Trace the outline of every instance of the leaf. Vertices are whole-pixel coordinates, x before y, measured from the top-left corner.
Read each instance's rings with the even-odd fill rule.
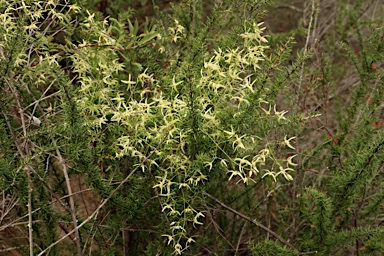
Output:
[[[143,34],[138,37],[141,38],[142,38],[139,42],[138,44],[140,45],[144,44],[149,41],[153,39],[157,36],[158,36],[159,33],[157,32],[151,32],[148,34]]]
[[[134,26],[128,18],[128,24],[130,35],[135,36],[137,35],[138,31],[138,23],[137,18],[134,23]]]

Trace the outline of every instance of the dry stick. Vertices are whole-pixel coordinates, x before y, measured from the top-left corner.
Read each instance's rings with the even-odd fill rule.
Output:
[[[27,157],[29,153],[29,149],[28,145],[25,140],[24,144],[24,148],[25,152],[24,153],[19,146],[18,149],[20,150],[19,152],[23,160],[23,164],[25,164],[26,165],[24,169],[27,173],[28,181],[28,218],[29,248],[29,252],[30,256],[33,256],[34,254],[33,250],[34,246],[33,239],[33,228],[32,223],[33,225],[32,206],[32,190],[33,190],[32,186],[31,169],[27,164]],[[13,85],[14,84],[9,84],[9,86],[16,100],[17,105],[21,120],[24,138],[27,138],[27,131],[25,123],[25,117],[23,109],[16,89]],[[15,138],[14,136],[14,140],[17,145],[17,143],[16,136]],[[9,129],[11,130],[12,128],[9,124]],[[3,114],[5,115],[4,111]]]
[[[260,205],[268,200],[273,193],[281,187],[284,186],[280,184],[272,190],[268,192],[266,196],[253,208],[256,209],[260,206]]]
[[[244,232],[247,222],[245,222],[241,230],[240,237],[239,235],[238,241],[236,246],[235,255],[236,256],[238,255],[238,253],[242,237],[243,237]]]
[[[307,51],[311,35],[311,29],[313,21],[315,14],[315,0],[312,0],[312,7],[310,19],[308,26],[307,36],[305,45],[304,50],[304,56],[307,52]],[[301,69],[297,94],[297,102],[300,103],[300,99],[301,89],[303,81],[305,64],[305,61],[303,61]],[[295,209],[297,201],[296,200],[298,182],[299,176],[295,174],[293,182],[293,195],[292,208]],[[296,213],[294,209],[292,216],[292,222],[293,230],[296,230],[297,225],[296,218]],[[298,140],[296,140],[296,153],[300,158],[300,155],[298,149]],[[296,235],[293,231],[290,236],[292,240],[294,240]],[[296,111],[297,113],[299,104],[296,104],[296,106],[295,113]],[[296,131],[296,138],[298,138],[298,131]]]
[[[192,29],[191,33],[193,39],[195,36],[196,19],[196,6],[197,2],[196,0],[193,2],[192,9],[192,28],[191,31]]]
[[[26,247],[24,246],[20,246],[18,247],[14,247],[2,249],[0,249],[0,253],[3,252],[7,252],[15,250],[20,249],[23,247]]]
[[[307,36],[305,45],[304,50],[304,56],[307,52],[307,50],[311,36],[310,37],[311,32],[311,28],[313,21],[313,19],[315,15],[315,0],[312,0],[312,10],[310,20],[308,26]],[[303,80],[304,72],[305,62],[303,61],[301,69],[300,79],[299,81],[298,96],[300,100],[300,93]]]
[[[0,108],[2,109],[2,113],[7,124],[8,128],[15,143],[17,149],[19,153],[23,158],[24,156],[24,155],[22,151],[17,142],[15,134],[13,132],[12,127],[9,120],[7,115],[4,111],[4,106],[0,100]]]
[[[311,15],[315,16],[314,17],[312,33],[311,40],[310,44],[311,48],[314,48],[316,41],[317,43],[318,37],[316,37],[317,30],[318,24],[317,26],[318,20],[318,9],[320,8],[318,3],[316,1],[316,5],[313,1],[312,9],[312,13]]]
[[[169,136],[169,132],[167,132],[167,133],[157,147],[134,169],[128,175],[111,193],[107,198],[102,201],[102,202],[94,212],[85,220],[79,225],[78,224],[77,229],[79,229],[87,223],[99,212],[101,208],[105,206],[105,205],[116,193],[130,178],[148,159],[152,156],[165,141],[168,136]],[[38,256],[41,256],[54,246],[63,240],[67,237],[75,233],[75,229],[74,229],[68,233],[64,236],[55,242],[48,246],[48,247],[38,254]]]
[[[83,254],[85,254],[86,247],[88,243],[89,240],[92,240],[89,243],[89,255],[91,255],[92,250],[92,246],[93,242],[95,239],[95,235],[98,230],[102,236],[102,239],[105,245],[106,245],[106,243],[105,239],[104,239],[100,229],[99,226],[96,225],[96,223],[93,223],[93,225],[90,230],[89,233],[88,237],[85,243],[83,250]],[[95,226],[97,230],[92,234],[92,233]],[[97,218],[97,215],[96,214],[95,219]]]
[[[76,245],[78,255],[80,256],[82,255],[82,251],[80,241],[80,236],[79,231],[77,227],[77,222],[76,211],[72,189],[68,173],[67,171],[67,167],[61,154],[59,150],[56,145],[56,141],[53,138],[53,144],[56,148],[56,152],[59,159],[59,163],[61,164],[67,187],[69,198],[70,207],[70,211],[73,223],[73,228],[75,231],[75,237],[74,241]]]
[[[53,93],[47,96],[43,97],[42,97],[39,99],[30,104],[26,107],[25,106],[24,111],[25,111],[30,107],[38,104],[39,102],[55,96],[60,93],[61,93],[61,90],[58,91]],[[33,110],[32,112],[34,112]]]
[[[33,229],[32,224],[33,220],[32,211],[32,183],[31,172],[29,166],[26,166],[27,171],[28,183],[28,220],[29,238],[29,243],[30,255],[32,256],[34,255],[33,248],[34,248],[33,241]]]
[[[281,242],[293,250],[298,252],[298,250],[292,245],[287,241],[271,230],[265,226],[260,223],[241,213],[226,205],[217,199],[213,196],[205,192],[202,193],[211,199],[224,208],[237,215],[246,220],[247,220],[258,227],[264,230],[273,236]]]
[[[303,10],[299,8],[294,6],[295,5],[280,5],[275,7],[277,8],[275,9],[285,8],[293,10],[297,12],[302,13],[303,11]]]

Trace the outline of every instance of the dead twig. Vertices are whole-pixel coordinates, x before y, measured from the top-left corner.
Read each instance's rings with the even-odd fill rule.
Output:
[[[56,140],[52,139],[53,144],[56,148],[56,152],[60,165],[61,165],[67,188],[69,197],[70,211],[72,219],[73,225],[73,230],[75,230],[75,238],[73,241],[75,242],[78,255],[80,256],[83,254],[82,251],[80,241],[80,235],[79,230],[77,227],[77,222],[76,211],[72,189],[67,169],[67,166],[59,150],[56,145]]]
[[[268,228],[262,224],[258,222],[228,206],[223,203],[217,199],[213,196],[205,192],[203,194],[211,199],[224,208],[235,214],[244,219],[250,222],[260,228],[264,230],[273,236],[281,242],[293,250],[297,252],[299,251],[292,245],[287,241],[273,231]]]

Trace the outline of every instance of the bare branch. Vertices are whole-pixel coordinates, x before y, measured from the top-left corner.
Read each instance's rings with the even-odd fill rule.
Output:
[[[292,245],[287,241],[273,231],[268,228],[262,224],[241,213],[230,207],[226,205],[213,196],[205,192],[203,194],[211,199],[224,208],[235,214],[248,221],[260,228],[264,230],[273,236],[281,242],[293,250],[297,252],[299,251]]]
[[[76,245],[78,255],[80,256],[82,255],[82,251],[80,241],[80,235],[79,230],[77,227],[77,222],[76,211],[72,189],[69,177],[67,170],[67,166],[59,150],[56,145],[56,141],[54,139],[52,140],[54,147],[55,145],[56,149],[57,156],[62,167],[62,169],[66,183],[69,197],[70,207],[70,211],[72,219],[73,225],[73,230],[75,230],[75,237],[74,241]]]

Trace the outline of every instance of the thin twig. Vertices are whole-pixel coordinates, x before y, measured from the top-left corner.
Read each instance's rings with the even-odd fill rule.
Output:
[[[293,213],[292,214],[292,222],[293,230],[296,230],[297,224],[296,217],[296,213],[295,209],[297,204],[297,194],[298,184],[300,176],[299,172],[296,173],[298,174],[294,176],[293,184],[292,201],[292,209],[294,209]],[[312,7],[310,18],[310,22],[309,20],[307,35],[303,54],[306,55],[308,50],[308,46],[310,41],[311,35],[311,29],[315,14],[315,0],[312,0],[312,4],[311,9]],[[305,69],[305,59],[302,63],[301,68],[298,88],[297,93],[297,102],[300,102],[301,98],[301,91]],[[299,157],[299,161],[301,160],[299,152],[299,142],[300,141],[296,140],[296,153]],[[290,238],[294,241],[296,234],[297,233],[291,232],[291,234]],[[295,112],[299,112],[298,111],[299,104],[296,104],[295,111]],[[298,130],[296,130],[296,138],[298,138],[299,137]]]
[[[223,203],[217,199],[213,196],[205,192],[203,192],[203,194],[211,199],[224,208],[235,214],[244,219],[250,222],[260,228],[264,230],[273,236],[281,242],[293,250],[298,252],[298,250],[292,245],[287,241],[273,231],[268,228],[262,224],[258,222],[228,206]]]
[[[32,224],[33,220],[32,209],[32,192],[33,188],[32,187],[32,183],[31,172],[29,166],[26,166],[27,175],[28,179],[28,221],[29,239],[29,248],[30,256],[33,256],[34,254],[34,249],[33,251],[34,246],[33,241],[33,228]]]
[[[315,0],[312,0],[312,10],[308,27],[307,36],[305,45],[304,50],[304,55],[307,53],[309,42],[311,38],[311,28],[315,14]],[[301,87],[303,82],[304,70],[305,66],[305,62],[303,61],[301,69],[299,84],[298,89],[298,99],[300,99],[300,95]]]
[[[70,211],[72,219],[73,224],[73,228],[75,231],[75,237],[74,241],[76,245],[78,255],[80,256],[82,255],[82,251],[80,241],[80,235],[79,231],[77,227],[77,222],[76,211],[72,189],[67,169],[67,167],[61,154],[59,150],[56,145],[56,140],[52,139],[53,144],[56,148],[56,151],[59,162],[61,165],[67,187],[69,197]]]
[[[310,251],[312,252],[307,252],[303,253],[305,252],[298,254],[301,255],[305,255],[316,254],[319,252],[317,251]]]
[[[20,246],[18,247],[14,247],[2,249],[0,249],[0,253],[3,252],[7,252],[15,250],[20,249],[23,247],[26,247],[24,246]]]
[[[1,213],[0,220],[0,224],[4,222],[3,221],[6,217],[11,211],[18,203],[19,202],[19,198],[16,198],[16,196],[12,196],[9,200],[7,197],[5,193],[5,190],[2,191],[2,195],[1,210],[0,208]]]
[[[235,249],[235,248],[229,240],[225,237],[223,229],[221,229],[219,225],[213,218],[212,214],[210,214],[211,216],[211,222],[213,225],[216,231],[224,240],[234,251]]]
[[[192,5],[192,24],[191,33],[193,39],[195,36],[196,19],[196,7],[197,1],[195,0]]]
[[[238,254],[239,249],[240,245],[244,232],[247,222],[245,222],[241,230],[238,240],[236,247],[235,254],[235,256],[239,255]]]
[[[266,196],[253,208],[257,209],[262,203],[266,202],[271,195],[283,185],[280,184],[272,190],[268,192]]]
[[[303,10],[293,5],[280,5],[275,7],[277,9],[285,8],[283,9],[290,9],[300,13],[303,13]]]
[[[32,195],[33,187],[32,189],[31,167],[27,163],[28,157],[30,154],[30,149],[27,141],[23,141],[24,148],[24,152],[21,147],[17,147],[22,158],[24,166],[25,164],[24,170],[27,174],[28,184],[28,206],[27,204],[28,212],[28,228],[29,252],[30,256],[34,256],[33,230],[33,216],[32,199]],[[26,140],[27,136],[27,131],[25,117],[24,113],[17,90],[9,80],[9,86],[16,100],[18,111],[19,112],[22,124],[23,136]],[[14,136],[15,142],[14,140],[15,144],[18,144],[16,139]],[[9,129],[12,130],[12,128],[9,124]]]
[[[0,100],[0,108],[2,109],[2,113],[6,122],[7,126],[12,137],[16,147],[18,151],[18,152],[23,159],[24,155],[24,154],[21,149],[17,141],[16,137],[14,133],[8,117],[6,113],[4,111],[4,106]]]
[[[43,97],[42,97],[39,99],[33,102],[26,107],[25,106],[24,111],[26,110],[30,107],[38,104],[39,102],[52,97],[56,96],[57,94],[61,93],[61,90],[58,91],[53,93],[47,96]]]

